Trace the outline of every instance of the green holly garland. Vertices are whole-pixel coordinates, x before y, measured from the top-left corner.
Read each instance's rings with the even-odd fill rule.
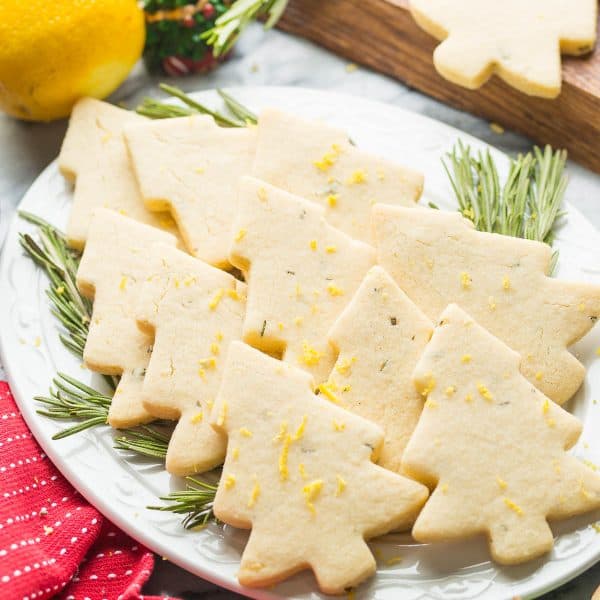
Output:
[[[214,29],[216,20],[227,11],[231,3],[218,0],[211,0],[204,3],[190,4],[190,0],[146,0],[144,5],[147,33],[144,54],[145,63],[151,72],[164,71],[172,75],[209,70],[218,64],[213,54],[213,50],[202,38],[203,34]]]
[[[162,71],[174,76],[207,71],[215,67],[228,53],[240,34],[248,24],[258,18],[266,19],[265,29],[271,28],[281,16],[287,5],[288,0],[197,0],[144,0],[144,8],[146,15],[147,32],[144,56],[147,67],[151,72]]]

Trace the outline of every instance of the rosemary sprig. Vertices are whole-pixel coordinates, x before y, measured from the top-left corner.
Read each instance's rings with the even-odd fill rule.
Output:
[[[107,425],[109,408],[111,403],[111,397],[101,393],[69,376],[59,372],[53,380],[48,396],[37,396],[33,399],[44,405],[45,409],[39,409],[37,413],[55,420],[76,420],[80,422],[55,434],[51,439],[58,440],[99,425]]]
[[[209,521],[214,520],[213,505],[217,489],[217,486],[208,483],[202,480],[191,477],[186,477],[186,489],[184,490],[173,492],[166,496],[158,498],[171,504],[160,506],[148,506],[147,509],[177,514],[186,515],[183,520],[183,524],[186,529],[192,529],[198,527],[204,527]]]
[[[119,450],[135,453],[144,456],[164,460],[166,456],[170,435],[155,426],[144,425],[139,427],[122,430],[124,434],[115,439],[115,448]]]
[[[215,21],[215,26],[201,35],[208,45],[213,46],[213,53],[218,57],[228,52],[232,47],[244,29],[254,20],[261,17],[266,17],[265,29],[270,29],[276,24],[287,6],[289,0],[237,0],[230,8]]]
[[[223,100],[230,111],[239,119],[246,124],[256,125],[258,122],[258,116],[222,89],[217,89],[217,92]]]
[[[18,215],[39,228],[40,244],[28,234],[20,234],[21,245],[36,264],[43,268],[50,280],[50,287],[46,292],[51,302],[51,311],[67,331],[68,335],[60,334],[60,339],[67,348],[82,358],[92,312],[92,303],[80,294],[76,284],[76,275],[81,255],[68,247],[65,236],[54,226],[34,214],[21,211]],[[63,373],[58,373],[53,380],[48,396],[39,396],[34,398],[45,407],[37,413],[56,420],[74,420],[79,422],[54,435],[53,439],[61,439],[94,427],[107,425],[112,395],[104,394]],[[169,437],[165,432],[153,425],[123,430],[124,435],[116,440],[118,448],[148,456],[165,459]],[[117,380],[113,377],[104,376],[112,392],[115,388]]]
[[[136,109],[137,113],[153,119],[173,118],[198,114],[210,115],[218,125],[225,127],[244,127],[250,124],[257,124],[257,117],[253,112],[231,96],[222,90],[217,90],[223,99],[233,118],[218,111],[214,110],[195,100],[180,89],[170,85],[162,83],[159,87],[171,96],[180,99],[187,106],[183,107],[149,98],[145,98],[142,103]]]
[[[136,108],[136,112],[141,115],[154,119],[163,119],[190,116],[198,113],[199,111],[171,104],[161,102],[152,98],[144,98],[141,104]]]
[[[442,161],[451,183],[461,213],[472,221],[478,230],[545,242],[552,245],[556,223],[566,213],[560,208],[568,180],[564,170],[566,159],[566,150],[554,151],[549,145],[542,150],[536,146],[532,152],[511,159],[507,179],[503,187],[500,183],[498,171],[489,151],[472,156],[470,147],[460,141],[447,156],[449,163]]]
[[[33,399],[40,403],[45,407],[36,411],[40,414],[54,420],[74,420],[79,422],[60,431],[51,438],[55,440],[59,440],[95,427],[108,425],[108,415],[112,397],[102,393],[63,373],[58,373],[53,380],[48,396],[38,396]],[[159,421],[152,425],[146,425],[119,430],[123,434],[115,439],[115,449],[132,452],[148,457],[164,460],[170,436]]]
[[[76,284],[76,274],[80,258],[80,254],[68,247],[65,236],[56,228],[42,219],[24,211],[20,211],[18,216],[38,226],[40,243],[36,242],[29,234],[20,234],[20,242],[23,248],[36,264],[43,268],[50,281],[50,286],[46,292],[51,304],[51,312],[59,321],[68,333],[59,333],[62,343],[81,359],[87,337],[89,321],[91,316],[92,306],[91,302],[80,294]]]

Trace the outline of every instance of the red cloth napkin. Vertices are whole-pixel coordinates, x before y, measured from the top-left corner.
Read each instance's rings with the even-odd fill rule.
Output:
[[[153,570],[154,558],[152,553],[119,530],[79,495],[61,475],[39,447],[22,418],[6,383],[0,381],[0,598],[10,600],[40,600],[55,597],[65,600],[149,600],[153,597],[141,595],[141,589]]]

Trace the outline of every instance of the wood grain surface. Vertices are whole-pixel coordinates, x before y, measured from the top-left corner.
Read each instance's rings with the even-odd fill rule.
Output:
[[[552,100],[528,96],[510,87],[495,76],[479,90],[468,90],[444,80],[434,69],[432,58],[433,51],[438,42],[417,26],[408,9],[408,0],[290,0],[287,10],[279,24],[279,28],[311,40],[353,61],[394,77],[419,90],[455,107],[475,114],[527,135],[539,144],[549,143],[558,148],[566,148],[571,158],[600,173],[600,49],[586,57],[563,57],[563,88],[559,97]]]

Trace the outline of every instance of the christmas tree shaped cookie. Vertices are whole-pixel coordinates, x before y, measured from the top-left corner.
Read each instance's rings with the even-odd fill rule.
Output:
[[[245,285],[230,275],[176,249],[163,245],[153,248],[153,252],[163,260],[162,273],[151,277],[142,287],[136,309],[137,322],[154,339],[152,355],[144,379],[144,407],[155,417],[179,420],[169,443],[165,467],[171,473],[182,476],[205,471],[222,464],[225,453],[225,438],[209,425],[209,414],[221,381],[225,358],[231,341],[241,337],[245,306]]]
[[[322,592],[338,593],[361,582],[375,571],[375,561],[364,540],[406,525],[412,521],[427,497],[426,487],[372,463],[382,443],[383,433],[377,426],[312,393],[313,382],[309,374],[265,355],[239,342],[232,342],[221,386],[211,417],[214,426],[228,435],[227,454],[214,505],[215,516],[227,524],[252,530],[242,557],[238,578],[242,584],[254,587],[271,585],[304,569],[313,569]]]
[[[152,338],[138,329],[134,314],[135,305],[143,283],[161,264],[151,260],[153,246],[158,243],[175,245],[176,239],[169,234],[158,229],[145,225],[106,209],[98,209],[90,224],[88,240],[77,274],[77,284],[82,294],[94,300],[92,316],[84,352],[84,363],[92,370],[121,377],[110,407],[109,422],[114,427],[128,427],[149,421],[152,417],[142,406],[142,388],[145,371],[152,349]]]
[[[430,343],[415,370],[415,384],[426,399],[425,407],[416,429],[405,450],[402,465],[403,471],[435,489],[414,525],[413,536],[421,542],[445,541],[484,533],[488,536],[493,559],[504,564],[514,564],[538,557],[553,547],[553,536],[546,520],[561,519],[600,508],[600,478],[588,467],[565,451],[576,443],[581,430],[579,421],[547,398],[519,373],[520,356],[484,329],[456,305],[450,305],[443,313]]]
[[[591,51],[595,42],[597,21],[597,0],[574,0],[567,2],[560,0],[509,0],[502,2],[491,0],[410,0],[411,11],[418,24],[426,31],[443,42],[434,51],[434,64],[439,73],[448,80],[472,89],[480,87],[494,73],[514,87],[528,94],[553,98],[559,94],[561,87],[561,68],[560,53],[578,55]]]
[[[343,407],[379,425],[386,434],[378,463],[388,469],[399,471],[402,453],[416,425],[423,406],[423,399],[414,387],[412,379],[413,370],[431,336],[433,325],[425,316],[406,296],[381,267],[372,267],[350,303],[336,321],[328,336],[330,342],[338,352],[338,359],[329,377],[328,386],[336,395]]]
[[[84,247],[88,234],[88,230],[94,211],[101,207],[109,208],[138,221],[176,233],[175,223],[167,213],[155,214],[146,209],[139,193],[135,177],[131,169],[122,132],[125,125],[146,121],[137,114],[91,98],[83,98],[74,107],[58,160],[61,172],[68,179],[75,182],[73,204],[66,232],[70,245],[80,249]]]
[[[265,110],[260,116],[257,152],[253,170],[254,176],[282,189],[322,205],[329,223],[354,238],[371,243],[370,217],[372,204],[376,202],[411,206],[419,199],[423,186],[423,175],[359,150],[351,144],[346,133],[323,123],[307,121],[275,110]]]
[[[238,186],[239,177],[250,173],[256,147],[256,128],[230,129],[217,127],[210,118],[195,116],[142,123],[128,128],[125,135],[143,198],[149,210],[169,210],[177,223],[187,249],[193,255],[215,266],[227,268],[229,264],[227,259],[232,223],[237,212]]]
[[[244,339],[251,345],[311,372],[318,384],[325,380],[335,361],[333,350],[326,341],[326,335],[335,320],[349,301],[368,270],[375,262],[375,251],[368,245],[354,240],[327,224],[321,207],[255,179],[246,177],[240,182],[240,205],[230,257],[230,263],[247,273],[248,289],[247,311],[244,326]]]
[[[590,330],[600,315],[600,287],[588,284],[562,281],[547,276],[552,254],[550,247],[543,243],[476,231],[469,222],[457,213],[426,209],[407,209],[382,205],[374,207],[373,222],[380,263],[408,296],[434,322],[448,304],[456,302],[492,333],[522,355],[521,369],[524,375],[545,394],[558,403],[566,402],[581,385],[585,373],[584,366],[566,349]]]

